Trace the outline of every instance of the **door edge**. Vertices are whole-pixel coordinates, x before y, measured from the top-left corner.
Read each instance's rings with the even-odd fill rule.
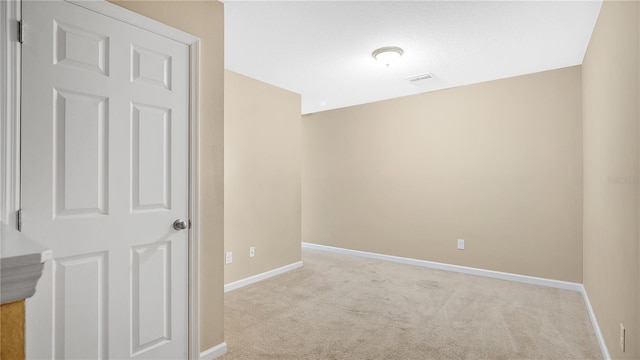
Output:
[[[0,109],[4,109],[0,112],[0,139],[3,146],[0,146],[0,221],[17,229],[17,214],[20,208],[20,111],[21,89],[21,45],[18,38],[18,25],[21,20],[21,0],[0,1],[0,45],[3,56],[0,57]]]

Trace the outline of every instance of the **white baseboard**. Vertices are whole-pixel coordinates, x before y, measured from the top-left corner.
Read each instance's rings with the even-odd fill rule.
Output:
[[[581,294],[582,293],[592,325],[602,353],[604,360],[611,360],[611,357],[608,351],[608,348],[606,344],[597,321],[595,314],[592,307],[585,288],[582,284]]]
[[[287,265],[259,274],[224,285],[224,293],[261,281],[283,273],[299,268],[303,266],[303,261],[298,262]]]
[[[442,270],[475,275],[499,279],[531,284],[581,292],[582,284],[551,279],[535,277],[483,269],[422,260],[361,251],[334,247],[303,242],[301,247],[305,248],[321,250],[387,261]]]
[[[200,353],[200,360],[212,360],[222,356],[222,355],[226,354],[227,350],[227,346],[226,342],[224,342],[219,344]]]
[[[611,359],[605,342],[601,332],[583,284],[516,274],[462,266],[395,256],[361,251],[303,242],[302,243],[303,248],[313,249],[368,258],[418,266],[481,276],[505,280],[538,285],[580,292],[583,296],[593,328],[605,360]]]

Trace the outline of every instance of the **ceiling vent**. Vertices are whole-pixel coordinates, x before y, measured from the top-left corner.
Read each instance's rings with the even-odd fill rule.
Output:
[[[433,78],[432,74],[428,73],[422,73],[424,74],[420,74],[408,77],[406,79],[411,82],[416,82],[424,80]]]

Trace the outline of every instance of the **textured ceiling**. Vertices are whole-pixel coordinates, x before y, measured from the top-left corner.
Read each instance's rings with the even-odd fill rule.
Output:
[[[302,95],[302,113],[310,113],[469,84],[581,64],[599,12],[601,1],[304,1],[227,1],[225,5],[225,67],[230,70]],[[377,63],[371,56],[371,51],[384,46],[397,46],[405,49],[402,58],[388,68]],[[434,78],[413,83],[405,78],[425,72],[431,73]]]

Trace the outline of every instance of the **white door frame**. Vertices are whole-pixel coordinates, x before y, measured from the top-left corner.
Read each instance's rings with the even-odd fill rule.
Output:
[[[199,339],[199,243],[200,239],[198,163],[199,151],[199,38],[103,0],[90,1],[64,0],[76,5],[171,39],[188,46],[190,54],[189,135],[189,214],[191,225],[189,232],[188,289],[188,350],[190,359],[200,359]],[[0,0],[0,18],[2,25],[0,29],[0,98],[0,139],[3,145],[0,150],[0,221],[16,226],[15,214],[20,209],[20,158],[21,48],[18,42],[18,29],[17,22],[21,20],[21,10],[22,0]]]
[[[16,213],[19,209],[20,205],[20,97],[21,90],[20,85],[21,47],[17,40],[17,22],[21,20],[21,3],[17,1],[0,1],[0,96],[0,149],[0,222],[16,227]]]

